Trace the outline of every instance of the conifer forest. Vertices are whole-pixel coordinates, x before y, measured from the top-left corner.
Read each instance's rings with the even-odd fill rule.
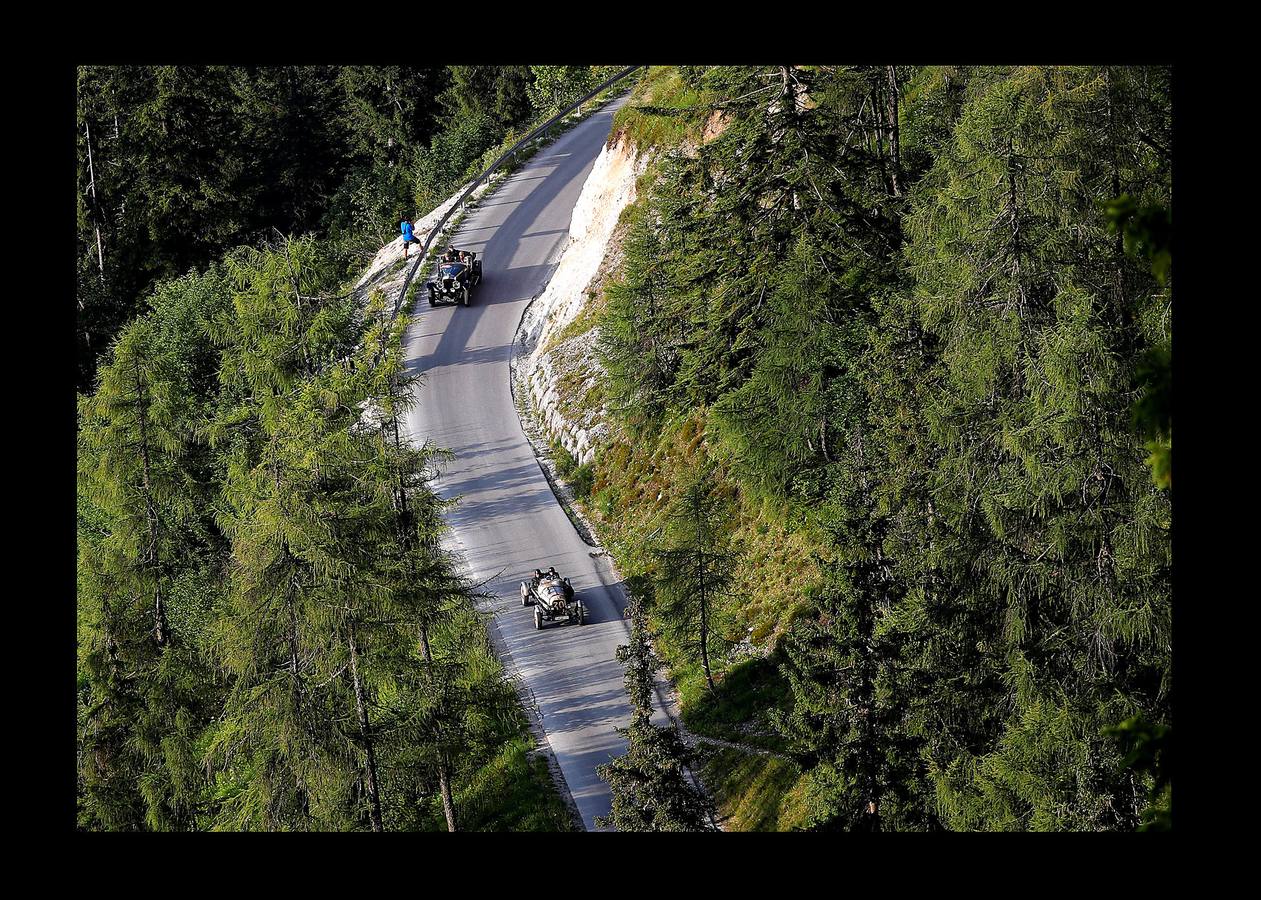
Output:
[[[82,66],[77,68],[76,829],[84,831],[1164,831],[1172,829],[1171,384],[1173,67],[1153,65],[443,66]]]

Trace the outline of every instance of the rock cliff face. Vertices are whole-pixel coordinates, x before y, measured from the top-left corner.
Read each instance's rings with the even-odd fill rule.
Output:
[[[617,227],[622,211],[636,199],[636,183],[649,161],[630,142],[615,136],[599,155],[574,209],[569,239],[546,290],[528,308],[518,335],[517,396],[527,393],[529,409],[548,441],[557,441],[581,464],[589,463],[608,432],[599,389],[600,368],[594,351],[599,329],[575,325],[588,302],[596,297],[604,279],[620,265],[620,232]]]

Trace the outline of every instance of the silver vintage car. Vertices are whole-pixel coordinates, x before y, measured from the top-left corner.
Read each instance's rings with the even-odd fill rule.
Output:
[[[584,624],[587,613],[585,605],[577,598],[568,578],[561,578],[553,566],[547,572],[537,569],[531,579],[520,583],[522,606],[534,606],[534,620],[536,629],[543,629],[544,623],[562,619],[580,625]]]

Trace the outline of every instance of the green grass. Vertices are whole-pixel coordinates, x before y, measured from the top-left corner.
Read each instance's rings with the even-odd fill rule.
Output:
[[[591,494],[594,479],[592,463],[579,464],[577,459],[558,441],[552,441],[552,457],[556,467],[557,474],[570,486],[578,500],[586,500]]]
[[[575,367],[561,375],[557,383],[557,390],[559,395],[566,398],[573,398],[581,387],[585,389],[585,383],[588,379],[589,373],[585,367]]]
[[[785,809],[785,801],[801,776],[799,768],[793,763],[774,757],[748,753],[738,750],[711,746],[700,753],[702,779],[713,793],[726,828],[732,831],[782,831],[781,814]]]
[[[753,657],[742,660],[724,671],[717,683],[717,697],[710,693],[698,666],[687,698],[680,697],[684,719],[689,728],[698,734],[739,742],[779,752],[787,751],[786,742],[773,730],[767,712],[785,703],[789,695],[789,685],[779,670],[780,653],[773,653],[767,658]]]
[[[572,475],[567,479],[577,500],[586,500],[591,494],[593,479],[593,468],[591,462],[579,466],[573,470]]]
[[[705,94],[688,86],[675,66],[652,66],[640,78],[629,100],[616,114],[613,124],[613,134],[624,133],[641,149],[678,146],[688,137],[699,133],[707,109]]]
[[[598,408],[603,405],[606,396],[604,387],[602,381],[596,378],[584,392],[581,402],[584,409],[593,409]]]
[[[574,319],[569,323],[555,336],[547,349],[559,344],[571,338],[587,333],[599,323],[599,318],[606,305],[603,289],[603,283],[596,289],[589,289],[587,301]]]
[[[558,475],[562,478],[568,479],[570,475],[578,466],[578,462],[568,450],[558,441],[552,442],[553,458]]]
[[[471,781],[460,789],[455,799],[463,831],[575,831],[575,825],[565,805],[556,791],[550,776],[546,760],[532,751],[533,743],[528,736],[521,736],[505,744],[494,758],[474,775]]]

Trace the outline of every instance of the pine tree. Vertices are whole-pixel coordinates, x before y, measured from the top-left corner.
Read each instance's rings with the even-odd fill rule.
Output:
[[[208,359],[197,334],[194,308],[213,299],[221,284],[213,274],[172,283],[156,295],[154,310],[123,330],[94,393],[81,401],[79,465],[80,521],[79,603],[85,630],[82,643],[85,685],[82,768],[85,826],[111,829],[189,830],[198,827],[208,801],[204,774],[195,749],[218,701],[219,690],[203,661],[194,623],[203,613],[182,586],[205,575],[203,567],[217,555],[216,542],[204,519],[204,463],[197,445],[197,419],[207,400],[202,379]]]
[[[954,131],[954,140],[925,181],[911,223],[910,255],[922,323],[940,339],[944,378],[928,398],[925,418],[938,451],[930,488],[936,507],[931,565],[920,615],[937,624],[926,648],[977,647],[980,660],[921,657],[923,677],[953,669],[974,674],[941,683],[929,739],[942,811],[954,828],[1135,828],[1142,792],[1100,730],[1135,708],[1154,710],[1167,701],[1168,549],[1163,498],[1142,484],[1142,457],[1127,420],[1134,388],[1134,361],[1142,339],[1128,284],[1140,283],[1108,235],[1099,203],[1130,180],[1158,189],[1160,166],[1143,162],[1146,151],[1121,161],[1109,143],[1123,132],[1109,117],[1109,76],[1098,69],[1028,69],[984,74]]]
[[[238,286],[233,317],[221,323],[226,393],[214,436],[230,459],[225,495],[234,555],[230,612],[219,625],[219,651],[235,682],[210,754],[224,795],[219,826],[234,829],[396,829],[420,825],[407,802],[426,799],[433,777],[449,831],[458,828],[454,800],[458,758],[483,756],[515,724],[512,692],[503,684],[472,606],[473,593],[439,543],[441,504],[427,486],[435,454],[430,446],[413,447],[399,426],[413,383],[401,372],[405,317],[388,324],[384,298],[375,294],[362,314],[330,289],[330,271],[311,241],[290,241],[271,251],[241,253],[232,263]]]
[[[107,527],[93,507],[85,507],[80,489],[78,584],[80,683],[79,689],[78,822],[81,829],[140,830],[144,827],[145,806],[136,786],[146,763],[129,738],[142,701],[126,658],[121,655],[121,643],[133,644],[135,618],[120,615],[122,603],[111,602],[112,588],[111,566],[103,560],[102,541],[108,539]]]
[[[217,623],[219,654],[234,682],[210,753],[223,796],[218,826],[233,830],[346,829],[365,823],[381,828],[369,729],[357,712],[362,696],[356,621],[373,599],[369,580],[372,540],[382,538],[371,483],[361,484],[356,471],[361,451],[353,429],[364,397],[363,378],[346,364],[354,334],[347,300],[328,296],[329,273],[320,266],[313,242],[298,240],[273,250],[241,252],[228,265],[236,284],[233,316],[220,323],[219,339],[224,342],[224,401],[212,434],[228,461],[223,526],[234,546],[228,614]]]
[[[725,500],[715,494],[715,481],[712,469],[704,469],[690,482],[683,486],[666,529],[664,544],[655,551],[657,565],[655,589],[671,631],[689,654],[698,655],[710,692],[716,692],[710,658],[711,648],[722,638],[723,604],[732,576],[733,555],[729,548],[730,511]]]
[[[529,90],[533,75],[530,66],[468,65],[447,67],[452,83],[440,99],[447,108],[458,114],[483,114],[494,118],[503,128],[512,128],[528,121],[533,110]]]
[[[676,259],[666,254],[666,245],[659,232],[640,207],[631,207],[630,228],[624,246],[625,261],[621,275],[606,287],[608,307],[599,335],[598,352],[607,375],[608,391],[613,408],[632,428],[649,430],[658,427],[662,418],[679,395],[673,387],[685,330],[674,322],[666,306],[666,299],[675,291]]]
[[[609,309],[601,337],[614,402],[653,424],[670,411],[712,404],[716,450],[750,489],[782,496],[798,490],[819,497],[822,470],[835,459],[856,414],[860,395],[854,370],[871,310],[871,294],[895,277],[900,239],[898,220],[906,178],[896,135],[899,91],[909,72],[885,67],[721,67],[701,76],[712,111],[728,124],[718,137],[663,163],[661,177],[628,240],[623,277],[609,289]]]
[[[628,750],[626,754],[598,767],[596,772],[611,785],[612,805],[610,816],[597,818],[597,825],[623,831],[714,831],[713,814],[705,794],[690,782],[687,771],[692,755],[673,726],[659,727],[651,723],[655,672],[659,668],[643,618],[641,594],[651,591],[650,583],[642,579],[628,583],[628,600],[631,622],[630,643],[619,647],[616,655],[626,668],[625,682],[632,709],[630,728],[618,730],[628,737]]]
[[[884,555],[883,532],[888,526],[876,516],[861,516],[864,501],[849,496],[849,521],[839,515],[831,520],[839,559],[827,566],[828,578],[816,603],[816,615],[797,620],[785,643],[786,662],[782,667],[791,687],[793,702],[787,712],[772,712],[772,721],[793,746],[808,773],[813,830],[875,831],[890,830],[932,830],[939,826],[926,805],[926,771],[919,758],[920,743],[910,727],[910,695],[900,669],[903,638],[890,615],[903,588],[892,561]],[[856,477],[852,494],[870,495],[870,483]]]
[[[336,81],[344,96],[340,118],[344,139],[361,154],[386,168],[409,163],[413,153],[431,137],[438,125],[439,98],[450,81],[451,67],[373,66],[343,66],[337,70]]]
[[[748,381],[716,402],[712,411],[713,428],[724,459],[751,491],[782,498],[804,488],[812,468],[819,469],[836,460],[847,417],[843,409],[845,384],[839,376],[853,351],[848,328],[836,325],[840,320],[830,307],[834,305],[833,284],[819,263],[819,253],[804,236],[786,261],[784,276],[767,290],[768,322],[762,333],[762,347]]]
[[[400,420],[412,401],[416,378],[403,373],[402,346],[409,319],[400,315],[387,330],[379,324],[379,339],[370,334],[365,347],[383,338],[386,353],[380,361],[370,422],[374,422],[382,441],[383,478],[391,487],[392,540],[382,547],[382,558],[388,561],[386,580],[389,615],[400,652],[419,657],[422,666],[398,667],[411,673],[395,685],[396,711],[392,714],[394,737],[407,743],[402,755],[418,763],[422,772],[434,773],[448,832],[459,830],[453,787],[455,760],[476,740],[467,717],[473,707],[492,717],[503,716],[503,697],[485,693],[485,685],[469,678],[470,656],[450,650],[462,647],[476,656],[476,643],[466,629],[479,623],[469,617],[475,594],[459,573],[457,562],[442,547],[438,538],[444,527],[438,514],[444,505],[427,486],[437,454],[432,445],[412,446]],[[374,295],[368,315],[384,320],[385,298]],[[435,634],[445,637],[464,630],[466,635],[451,642],[434,640]]]

